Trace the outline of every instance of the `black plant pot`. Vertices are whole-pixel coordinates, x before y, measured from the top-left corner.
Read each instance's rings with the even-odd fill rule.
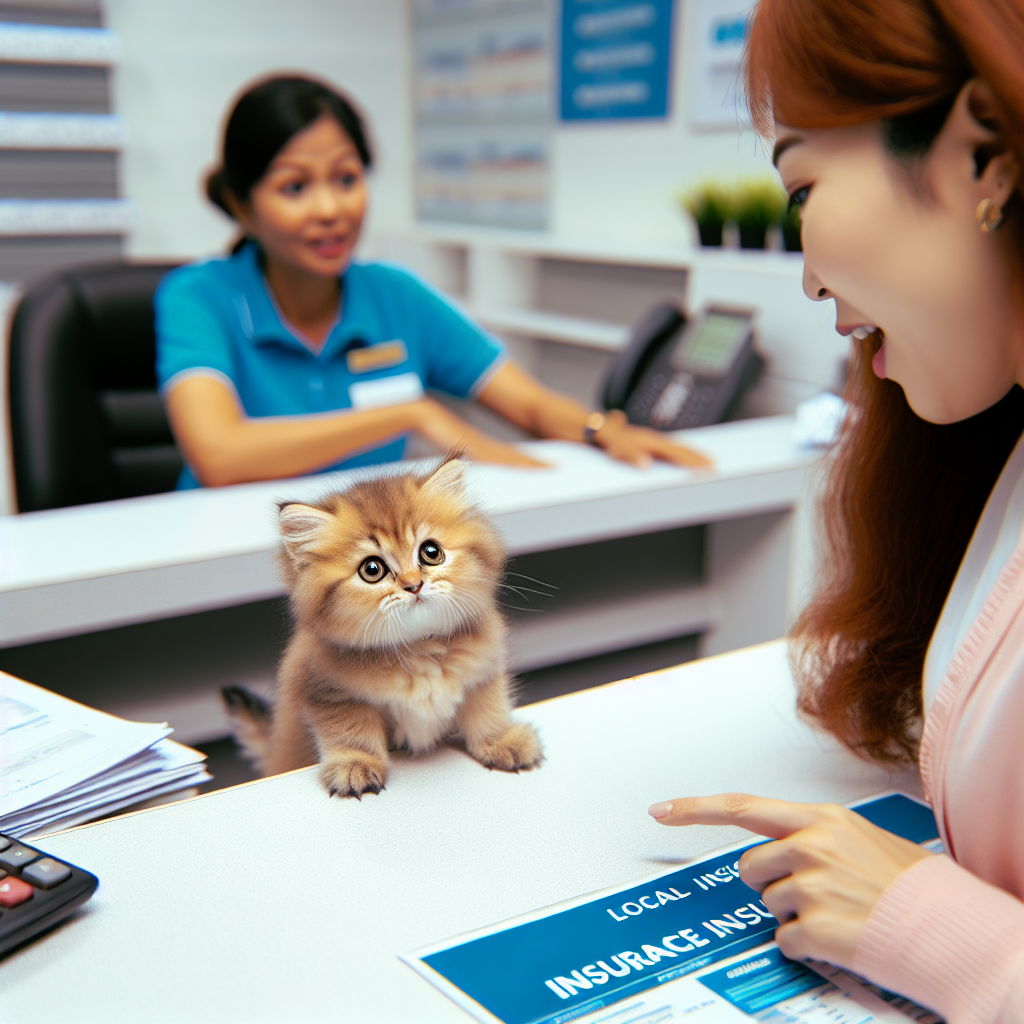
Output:
[[[750,224],[745,225],[741,223],[739,226],[740,242],[740,247],[748,249],[764,249],[766,237],[766,226]]]
[[[698,224],[698,228],[701,246],[715,246],[720,247],[722,244],[723,222],[703,222]]]

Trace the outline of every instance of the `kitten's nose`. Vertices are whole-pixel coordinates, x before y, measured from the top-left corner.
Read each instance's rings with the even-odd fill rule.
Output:
[[[418,594],[422,588],[423,584],[423,580],[422,579],[415,581],[408,581],[402,578],[401,582],[404,590],[413,594]]]

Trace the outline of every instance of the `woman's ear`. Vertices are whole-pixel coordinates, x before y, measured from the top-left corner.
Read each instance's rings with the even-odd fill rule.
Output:
[[[973,119],[990,131],[995,137],[991,142],[978,145],[975,150],[975,173],[978,180],[986,185],[989,198],[999,207],[1003,207],[1021,185],[1021,169],[1017,156],[1006,140],[1004,131],[1000,123],[996,98],[988,84],[980,80],[972,80],[968,94],[968,108]]]
[[[969,168],[971,180],[969,186],[975,205],[987,198],[1000,209],[1010,200],[1021,184],[1021,168],[1014,150],[1008,143],[1004,128],[1000,121],[998,104],[990,86],[976,77],[964,84],[936,141],[935,153],[954,157],[960,167]]]
[[[232,216],[241,226],[247,235],[254,236],[254,222],[251,203],[240,201],[232,190],[225,187],[222,194],[224,201],[230,210]]]
[[[314,507],[297,503],[290,503],[282,506],[279,511],[279,528],[287,553],[293,558],[300,561],[305,561],[309,551],[322,537],[324,531],[332,518],[329,513]]]

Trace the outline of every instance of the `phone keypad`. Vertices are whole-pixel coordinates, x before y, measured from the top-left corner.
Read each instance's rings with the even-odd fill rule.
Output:
[[[634,423],[648,423],[662,430],[679,430],[706,424],[709,412],[717,401],[718,390],[715,386],[696,378],[684,371],[678,371],[674,374],[664,372],[661,368],[651,371],[640,387],[629,399],[626,409],[630,421]]]

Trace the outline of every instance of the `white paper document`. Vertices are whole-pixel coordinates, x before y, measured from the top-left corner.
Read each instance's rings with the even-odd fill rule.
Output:
[[[165,724],[133,723],[96,710],[0,672],[0,831],[20,837],[42,834],[93,819],[145,800],[208,782],[203,755],[166,738],[173,731]]]
[[[640,880],[602,890],[403,955],[405,962],[480,1021],[497,1024],[649,1024],[686,1019],[702,1024],[753,1021],[799,1024],[939,1024],[932,1012],[826,964],[789,961],[773,942],[777,922],[755,891],[742,882],[738,865],[742,850],[765,840],[753,840],[722,849]],[[936,851],[941,842],[930,807],[901,793],[886,793],[851,806],[877,825]]]

